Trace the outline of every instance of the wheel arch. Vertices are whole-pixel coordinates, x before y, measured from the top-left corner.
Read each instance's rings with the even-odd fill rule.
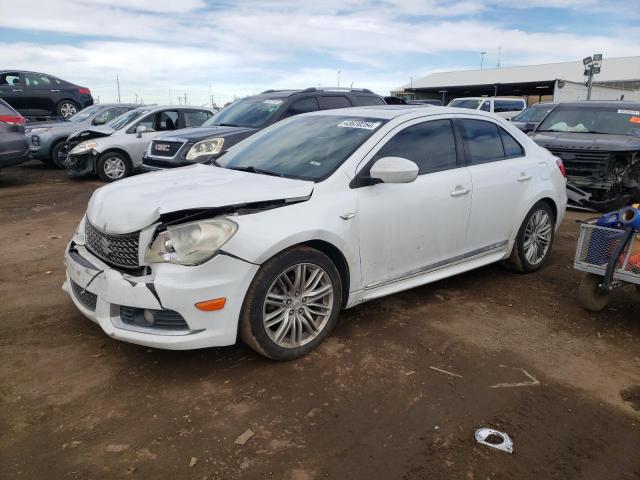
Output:
[[[558,218],[558,208],[556,203],[552,198],[545,196],[533,204],[537,203],[542,202],[547,204],[551,209],[554,216],[554,221],[557,222]]]
[[[100,158],[109,153],[117,153],[123,155],[129,164],[130,170],[131,168],[132,170],[133,166],[132,160],[129,154],[124,149],[117,147],[110,147],[101,152],[98,158]]]
[[[348,302],[350,282],[350,272],[348,263],[346,258],[340,249],[328,241],[322,240],[309,240],[293,246],[308,246],[317,250],[325,254],[335,265],[339,272],[342,284],[342,291],[341,306],[344,307]]]

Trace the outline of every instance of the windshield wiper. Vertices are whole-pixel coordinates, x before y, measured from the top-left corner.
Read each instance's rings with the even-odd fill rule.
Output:
[[[279,177],[283,177],[283,175],[279,173],[274,172],[257,168],[253,166],[239,167],[227,167],[223,167],[233,170],[234,170],[252,173],[261,174]]]
[[[241,127],[241,125],[234,124],[222,123],[218,123],[220,124],[216,124],[216,126],[220,126],[235,127]]]

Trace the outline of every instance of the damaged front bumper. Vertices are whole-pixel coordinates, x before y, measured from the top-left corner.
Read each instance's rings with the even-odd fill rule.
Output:
[[[68,154],[65,162],[65,166],[68,174],[73,177],[78,177],[95,173],[95,168],[99,154],[99,153],[94,150],[90,150],[89,152],[81,154]]]
[[[221,253],[206,263],[198,266],[185,266],[170,264],[155,264],[146,268],[143,276],[129,273],[111,267],[92,254],[85,246],[71,242],[65,254],[66,278],[63,287],[81,313],[99,325],[107,335],[119,340],[150,347],[175,350],[181,350],[230,345],[236,342],[239,315],[246,292],[259,266]],[[214,298],[226,298],[225,308],[215,311],[200,311],[194,304]]]

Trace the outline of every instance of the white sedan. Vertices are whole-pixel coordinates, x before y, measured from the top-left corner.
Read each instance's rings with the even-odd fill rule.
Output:
[[[233,147],[214,165],[199,165],[138,176],[97,189],[65,254],[67,277],[63,286],[79,310],[114,338],[146,346],[170,349],[188,349],[235,344],[239,334],[253,349],[273,359],[288,360],[307,354],[329,335],[344,308],[503,260],[521,272],[535,272],[549,259],[555,232],[565,213],[566,200],[563,163],[506,121],[485,112],[439,107],[427,108],[397,105],[314,112],[279,122]]]

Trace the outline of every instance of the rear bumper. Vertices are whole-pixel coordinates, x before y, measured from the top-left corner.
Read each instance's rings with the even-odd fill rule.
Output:
[[[0,168],[4,168],[20,164],[30,159],[31,158],[29,146],[24,134],[20,133],[2,133],[4,137],[0,143]]]

